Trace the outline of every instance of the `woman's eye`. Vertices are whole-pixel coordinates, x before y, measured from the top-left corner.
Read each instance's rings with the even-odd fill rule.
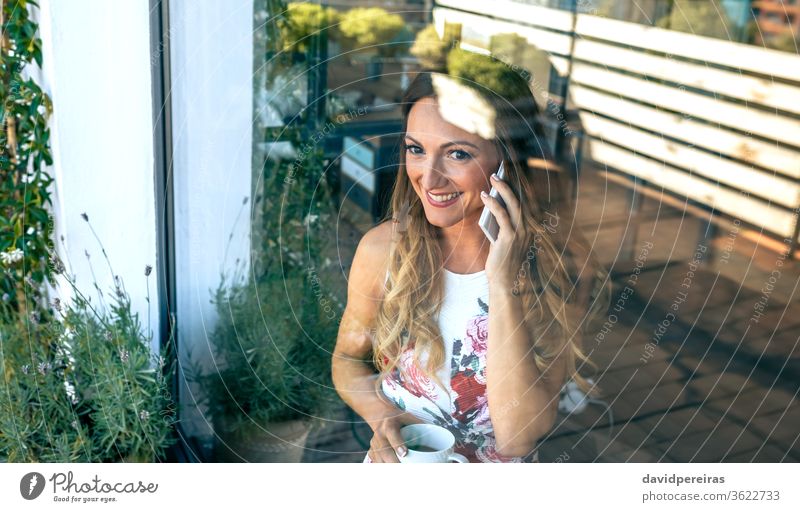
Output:
[[[422,150],[419,146],[411,144],[406,144],[404,149],[412,154],[421,154]]]
[[[459,160],[466,160],[472,157],[472,155],[465,151],[461,150],[453,150],[450,154],[454,159]]]

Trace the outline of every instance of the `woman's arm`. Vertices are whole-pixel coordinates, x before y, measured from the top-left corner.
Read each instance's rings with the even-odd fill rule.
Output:
[[[492,182],[504,200],[505,207],[497,199],[482,193],[483,201],[495,216],[500,227],[497,240],[491,245],[486,265],[486,272],[489,282],[489,327],[486,361],[487,398],[490,415],[495,434],[497,451],[503,456],[525,456],[535,449],[537,441],[551,429],[556,417],[559,393],[565,379],[567,354],[561,354],[541,373],[535,362],[532,333],[524,319],[522,298],[512,293],[514,280],[517,276],[527,250],[527,241],[520,231],[522,210],[518,199],[508,183],[492,174]]]
[[[332,359],[332,379],[337,392],[343,400],[366,421],[375,434],[371,443],[370,457],[376,462],[398,462],[395,450],[404,448],[398,429],[404,424],[421,422],[415,416],[394,406],[375,386],[378,377],[369,360],[372,350],[372,331],[383,294],[383,279],[386,269],[385,255],[388,245],[384,239],[390,226],[382,223],[364,235],[356,251],[349,276],[347,304],[340,324],[337,340]]]
[[[564,381],[566,371],[565,358],[560,355],[544,372],[540,372],[535,364],[532,335],[523,320],[523,305],[520,297],[511,293],[511,286],[490,285],[489,300],[489,320],[486,362],[487,393],[490,416],[494,428],[498,454],[505,456],[526,456],[536,447],[536,442],[551,429],[556,417],[559,393]]]

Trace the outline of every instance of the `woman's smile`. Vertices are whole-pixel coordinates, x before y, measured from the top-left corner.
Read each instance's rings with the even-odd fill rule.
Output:
[[[458,199],[462,194],[461,192],[452,193],[448,194],[439,194],[435,195],[428,191],[426,194],[430,204],[435,207],[441,208],[445,208],[450,206],[456,203]]]

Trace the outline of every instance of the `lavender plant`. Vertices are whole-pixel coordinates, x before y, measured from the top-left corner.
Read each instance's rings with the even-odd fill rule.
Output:
[[[0,366],[3,380],[0,384],[0,458],[10,462],[97,462],[162,460],[168,447],[174,442],[175,407],[169,392],[169,383],[174,371],[174,363],[168,363],[173,345],[173,336],[158,355],[150,349],[150,336],[145,335],[137,314],[132,312],[131,300],[120,277],[116,276],[109,303],[94,304],[75,284],[75,277],[68,274],[59,258],[51,254],[51,263],[55,273],[63,275],[74,295],[69,304],[57,297],[51,302],[55,314],[39,322],[34,315],[21,315],[14,321],[0,322]],[[147,265],[144,274],[148,279],[152,268]],[[99,285],[94,281],[95,288],[103,295]]]

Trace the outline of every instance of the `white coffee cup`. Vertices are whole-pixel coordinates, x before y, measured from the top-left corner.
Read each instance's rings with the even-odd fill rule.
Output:
[[[401,428],[401,435],[408,450],[404,457],[399,457],[400,463],[445,463],[450,462],[469,463],[468,459],[462,455],[454,452],[455,438],[450,431],[440,426],[429,424],[410,424]],[[435,451],[419,451],[411,448],[422,445]]]

